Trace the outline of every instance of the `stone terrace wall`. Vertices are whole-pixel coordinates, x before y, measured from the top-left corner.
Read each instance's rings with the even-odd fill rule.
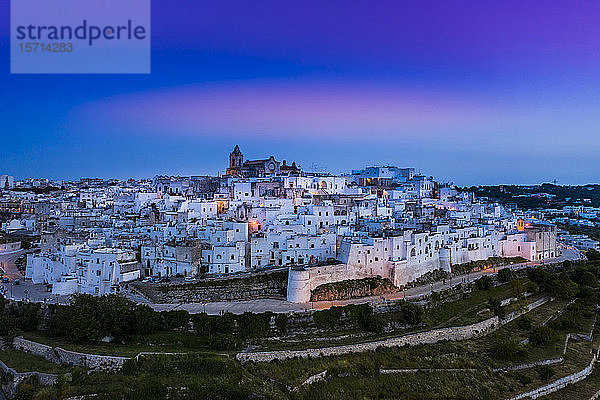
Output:
[[[129,358],[125,357],[107,356],[81,353],[65,350],[58,347],[54,348],[43,344],[27,340],[21,337],[16,337],[13,342],[13,348],[43,357],[49,361],[58,364],[66,364],[86,367],[91,369],[108,370],[120,370],[124,364]]]
[[[567,386],[581,381],[591,374],[598,355],[597,349],[594,353],[593,357],[588,366],[582,370],[559,379],[549,384],[536,389],[529,392],[523,393],[512,398],[511,400],[518,400],[526,398],[535,399],[559,390]]]
[[[3,391],[10,396],[15,396],[17,387],[21,382],[25,381],[34,376],[35,376],[40,384],[48,386],[56,383],[57,375],[37,372],[26,372],[20,373],[9,367],[0,360],[0,386]]]
[[[292,358],[301,358],[327,356],[333,356],[356,352],[374,351],[379,347],[390,347],[436,343],[443,340],[455,341],[459,341],[485,335],[495,330],[502,324],[508,323],[523,314],[519,312],[513,312],[502,321],[496,316],[480,322],[471,325],[436,329],[378,341],[321,348],[316,348],[301,350],[288,350],[265,352],[243,353],[237,353],[236,358],[243,362],[251,361],[256,362],[268,362],[274,360],[280,360]],[[551,298],[543,298],[529,305],[529,311],[549,301]]]
[[[243,275],[217,279],[211,278],[192,283],[171,283],[158,285],[148,284],[141,282],[130,282],[128,285],[130,289],[140,293],[144,297],[154,303],[168,304],[177,303],[191,303],[228,301],[240,301],[266,298],[279,299],[285,299],[287,288],[288,272],[286,268],[272,271],[257,273],[249,276]]]

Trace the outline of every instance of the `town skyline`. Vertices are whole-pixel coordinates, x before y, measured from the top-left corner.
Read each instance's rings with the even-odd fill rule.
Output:
[[[451,176],[446,177],[444,174],[436,175],[425,169],[420,168],[413,165],[407,165],[391,162],[372,162],[361,165],[350,165],[350,168],[343,170],[333,170],[325,165],[314,163],[306,163],[296,162],[292,157],[286,158],[267,153],[257,154],[255,158],[268,158],[272,156],[282,162],[287,161],[296,163],[302,170],[303,174],[347,175],[351,175],[353,170],[370,167],[384,167],[415,168],[417,174],[440,177],[440,181],[455,184],[459,186],[498,185],[516,185],[533,186],[547,183],[557,185],[576,186],[593,185],[599,182],[591,182],[575,183],[563,182],[556,178],[548,179],[535,182],[496,182],[492,183],[484,181],[480,182],[468,182],[462,183],[457,181]],[[212,169],[201,169],[201,167],[195,171],[203,171],[194,174],[194,169],[183,169],[186,173],[167,169],[160,172],[152,173],[144,175],[133,175],[122,174],[118,175],[88,174],[69,174],[65,176],[39,175],[12,175],[15,180],[23,181],[30,180],[47,179],[51,181],[76,181],[82,179],[96,178],[106,180],[151,179],[157,176],[220,176],[225,175],[226,169],[226,159],[223,157],[224,163],[221,168]],[[4,171],[10,173],[10,170]]]

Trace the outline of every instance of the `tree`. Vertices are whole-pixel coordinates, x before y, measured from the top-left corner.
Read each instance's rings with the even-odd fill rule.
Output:
[[[511,360],[522,357],[527,354],[527,349],[524,345],[519,344],[515,338],[505,333],[496,333],[493,338],[493,342],[490,351],[492,355],[500,359]]]
[[[131,312],[129,316],[130,324],[128,333],[135,334],[150,334],[156,332],[160,325],[159,314],[155,312],[152,308],[146,305],[137,305]]]
[[[168,311],[164,311],[160,313],[162,320],[161,328],[165,330],[170,330],[183,329],[187,328],[188,324],[190,320],[190,316],[188,312],[184,310],[172,310]]]
[[[518,328],[524,331],[528,331],[531,329],[532,325],[532,320],[528,316],[524,315],[518,319],[517,324]]]
[[[485,275],[475,281],[475,285],[478,290],[489,290],[492,286],[493,282],[490,276]]]
[[[275,324],[278,330],[281,335],[286,335],[287,331],[287,327],[288,319],[287,315],[282,313],[280,313],[275,316]]]
[[[499,270],[497,275],[498,279],[499,282],[504,283],[509,282],[512,278],[513,274],[511,269],[509,268],[504,268]]]
[[[535,370],[541,380],[547,380],[551,378],[554,374],[554,371],[550,366],[546,365],[540,365],[535,367]]]
[[[585,254],[588,260],[593,261],[600,260],[600,252],[594,249],[589,249]]]
[[[521,280],[517,279],[513,279],[511,282],[511,289],[512,293],[515,297],[519,297],[519,296],[524,294],[525,291]]]
[[[495,298],[491,297],[488,300],[488,306],[493,313],[501,319],[505,318],[506,314],[505,308],[506,307],[502,306],[501,301]]]
[[[579,288],[577,284],[570,279],[567,273],[562,272],[559,276],[549,282],[549,288],[551,293],[558,298],[563,299],[572,299],[576,297],[579,292]]]
[[[539,346],[543,346],[552,343],[558,339],[558,335],[556,331],[549,327],[544,325],[545,326],[539,326],[533,329],[530,335],[529,340],[531,344]]]

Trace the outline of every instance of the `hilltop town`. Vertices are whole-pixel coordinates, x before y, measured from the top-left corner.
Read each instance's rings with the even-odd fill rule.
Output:
[[[141,279],[156,280],[180,277],[189,280],[203,276],[224,276],[283,268],[290,269],[286,300],[306,304],[318,286],[344,280],[377,277],[388,279],[397,288],[437,271],[451,273],[458,265],[495,258],[521,258],[535,263],[560,257],[556,227],[526,211],[479,199],[471,193],[457,191],[453,184],[437,182],[433,177],[415,173],[415,169],[390,166],[373,166],[340,175],[305,172],[295,162],[279,161],[273,157],[247,161],[237,145],[229,157],[229,164],[223,176],[156,176],[152,180],[126,181],[94,179],[58,183],[40,180],[15,182],[5,177],[4,192],[0,207],[6,219],[1,228],[8,236],[18,234],[39,242],[38,250],[27,255],[24,279],[36,285],[47,285],[48,293],[61,296],[82,293],[100,295],[122,292],[124,283]]]
[[[600,274],[597,240],[572,230],[595,227],[598,211],[593,205],[567,203],[560,208],[528,208],[514,203],[514,194],[498,200],[486,189],[463,189],[419,173],[413,167],[371,166],[337,175],[304,171],[298,163],[269,158],[248,161],[236,145],[221,176],[156,176],[152,179],[55,181],[2,176],[0,265],[3,283],[0,301],[0,388],[9,396],[20,398],[26,393],[90,399],[98,396],[136,398],[248,398],[343,398],[348,384],[357,395],[373,384],[378,396],[394,397],[399,389],[411,398],[448,393],[448,397],[519,398],[549,394],[566,387],[591,394],[595,389],[597,278]],[[205,376],[196,373],[209,365],[215,370]],[[445,379],[431,382],[431,374]]]

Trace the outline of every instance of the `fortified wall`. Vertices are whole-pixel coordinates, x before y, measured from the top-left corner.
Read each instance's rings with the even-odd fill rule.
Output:
[[[451,272],[449,250],[440,248],[439,257],[417,262],[411,262],[407,260],[395,261],[387,261],[379,268],[362,267],[343,263],[308,267],[293,267],[289,269],[287,288],[287,301],[294,303],[307,303],[311,301],[311,292],[320,285],[348,280],[354,280],[378,276],[389,279],[397,287],[401,286],[416,279],[429,272],[439,269]]]

